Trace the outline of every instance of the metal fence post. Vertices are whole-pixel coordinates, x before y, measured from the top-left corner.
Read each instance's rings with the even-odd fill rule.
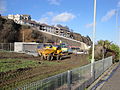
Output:
[[[2,42],[1,44],[2,48],[3,51],[4,49],[4,47],[2,46],[4,46]]]
[[[10,49],[10,48],[9,45],[10,47],[9,43],[6,43],[6,50],[9,51]]]
[[[11,42],[10,44],[10,52],[11,50]]]
[[[103,59],[103,70],[102,74],[104,71],[104,60],[106,59]]]
[[[68,70],[67,78],[68,90],[71,90],[72,78],[72,71]]]
[[[2,51],[2,44],[0,42],[0,48]]]

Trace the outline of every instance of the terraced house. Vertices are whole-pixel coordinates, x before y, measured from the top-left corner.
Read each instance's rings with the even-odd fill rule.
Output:
[[[39,28],[40,27],[39,29],[44,31],[52,33],[58,35],[63,36],[69,38],[73,38],[72,31],[71,33],[68,27],[61,26],[63,25],[58,25],[52,26],[45,24],[40,24]]]

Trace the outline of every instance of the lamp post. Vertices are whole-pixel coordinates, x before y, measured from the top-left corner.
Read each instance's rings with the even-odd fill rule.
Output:
[[[94,50],[95,46],[95,39],[96,27],[96,0],[94,0],[94,17],[93,22],[94,20],[93,25],[93,39],[92,37],[93,41],[92,48],[92,53],[91,66],[91,75],[94,76],[94,62],[95,62],[94,58],[94,54],[95,48]]]
[[[120,44],[119,41],[119,31],[118,18],[119,14],[118,13],[119,9],[118,8],[120,7],[117,7],[116,12],[116,30],[118,30],[118,46]]]
[[[117,7],[116,12],[116,30],[118,30],[118,40],[119,52],[120,50],[120,27],[118,22],[119,12],[119,7]],[[120,57],[119,55],[119,59],[120,61]]]

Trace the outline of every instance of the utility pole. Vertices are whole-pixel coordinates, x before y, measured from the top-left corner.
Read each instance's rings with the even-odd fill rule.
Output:
[[[23,34],[22,37],[24,43],[24,29],[23,31]]]
[[[118,22],[119,12],[119,7],[117,7],[116,12],[116,30],[118,30],[118,40],[119,52],[120,50],[120,27]],[[119,59],[120,61],[120,56]]]
[[[116,30],[118,30],[118,44],[120,44],[119,41],[119,31],[118,18],[119,14],[118,13],[119,9],[117,7],[116,12]]]
[[[91,75],[94,76],[94,61],[95,63],[94,57],[95,45],[95,39],[96,27],[96,0],[94,0],[94,17],[93,22],[94,20],[93,25],[93,40],[92,49],[92,53],[91,66]]]

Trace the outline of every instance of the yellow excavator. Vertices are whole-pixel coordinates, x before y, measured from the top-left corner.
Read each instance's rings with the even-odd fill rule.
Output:
[[[45,44],[44,43],[42,48],[38,48],[38,50],[37,50],[39,55],[41,58],[42,61],[44,59],[49,60],[53,60],[53,58],[56,58],[57,60],[61,60],[63,55],[64,55],[62,52],[61,47],[58,45]]]

